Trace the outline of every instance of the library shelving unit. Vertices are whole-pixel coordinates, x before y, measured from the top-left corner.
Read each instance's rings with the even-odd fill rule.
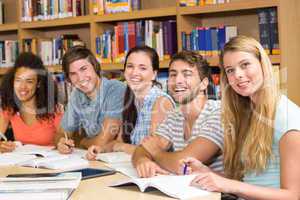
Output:
[[[181,32],[184,31],[190,32],[195,26],[208,26],[231,25],[237,26],[238,34],[243,34],[259,39],[259,32],[257,10],[261,8],[267,8],[272,7],[277,8],[278,16],[278,20],[279,42],[281,55],[269,55],[273,64],[280,64],[281,73],[281,85],[287,93],[290,98],[300,106],[300,95],[297,82],[300,80],[300,64],[298,64],[298,60],[300,49],[300,0],[232,0],[228,3],[202,6],[184,7],[179,7],[179,0],[141,0],[141,10],[134,11],[127,13],[120,13],[100,15],[92,15],[92,0],[86,2],[87,15],[83,16],[43,21],[25,22],[21,22],[20,18],[21,14],[23,0],[2,0],[5,5],[5,24],[0,26],[0,40],[14,39],[19,41],[20,47],[23,39],[35,37],[40,38],[49,38],[56,37],[63,34],[76,33],[95,54],[96,46],[95,41],[97,36],[103,33],[107,28],[111,28],[119,22],[139,20],[142,19],[165,20],[174,19],[177,23],[177,29],[178,49],[182,50],[181,39]],[[123,69],[123,64],[101,64],[102,70],[118,70]],[[218,66],[219,61],[218,57],[207,57],[209,63],[214,66]],[[61,66],[57,65],[48,67],[51,72],[61,72]],[[168,60],[165,60],[160,63],[161,68],[168,68]],[[0,74],[6,73],[9,68],[0,68]]]

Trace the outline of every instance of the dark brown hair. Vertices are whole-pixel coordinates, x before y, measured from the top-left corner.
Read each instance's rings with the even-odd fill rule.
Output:
[[[14,66],[4,77],[1,83],[0,89],[1,107],[4,110],[11,112],[14,114],[20,110],[20,102],[15,93],[14,88],[14,81],[17,70],[23,67],[30,69],[35,71],[37,75],[37,86],[35,94],[37,111],[36,117],[38,120],[42,119],[46,119],[53,118],[55,112],[57,108],[57,87],[55,83],[51,74],[47,70],[44,66],[42,61],[40,57],[29,52],[24,52],[19,55],[15,62]]]
[[[191,66],[192,66],[196,67],[200,78],[202,81],[205,77],[206,78],[208,79],[210,84],[208,85],[207,90],[208,94],[212,94],[213,89],[211,85],[212,81],[211,74],[211,70],[209,65],[207,61],[203,57],[203,56],[198,53],[194,51],[188,51],[184,50],[173,55],[169,64],[170,67],[172,63],[179,60],[187,63]]]
[[[123,141],[127,143],[131,143],[130,136],[132,131],[133,131],[136,124],[137,116],[137,109],[134,102],[135,102],[135,97],[133,91],[129,88],[131,87],[127,86],[124,98],[124,109],[122,114],[123,120],[123,130],[122,137]],[[159,69],[159,57],[155,49],[151,48],[147,46],[138,46],[140,47],[135,47],[129,50],[129,51],[126,56],[124,66],[124,70],[126,67],[128,58],[132,53],[143,52],[147,55],[149,56],[152,65],[153,71],[158,71]],[[162,86],[155,79],[153,82],[154,85]]]
[[[71,63],[81,59],[85,59],[93,66],[95,71],[98,75],[100,78],[100,65],[96,58],[90,50],[83,46],[78,45],[70,48],[64,55],[62,60],[62,64],[63,70],[65,74],[66,79],[69,80],[69,72]]]

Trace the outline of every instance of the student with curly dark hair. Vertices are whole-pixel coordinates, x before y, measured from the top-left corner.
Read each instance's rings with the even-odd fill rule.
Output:
[[[57,89],[53,79],[44,66],[42,60],[37,56],[31,53],[26,52],[19,55],[12,69],[4,76],[0,89],[1,106],[0,119],[0,133],[3,134],[11,124],[15,140],[19,141],[25,144],[50,145],[54,145],[54,138],[61,118],[61,114],[58,109],[57,94]],[[15,150],[16,144],[10,141],[2,141],[0,144],[0,152],[9,152]]]

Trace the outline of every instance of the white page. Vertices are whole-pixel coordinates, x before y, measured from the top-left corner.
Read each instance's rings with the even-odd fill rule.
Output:
[[[51,169],[64,170],[72,170],[85,168],[89,166],[89,162],[86,160],[82,158],[69,156],[68,158],[61,160],[60,160],[56,162],[49,162],[41,163],[41,165],[39,166]]]
[[[17,147],[13,152],[13,153],[25,155],[31,155],[36,154],[40,155],[44,157],[51,156],[52,153],[52,155],[54,154],[50,151],[55,148],[53,147],[55,146],[43,146],[31,144],[27,144],[25,145],[17,146]]]
[[[53,189],[73,189],[77,188],[81,180],[81,173],[79,172],[74,172],[74,173],[66,173],[66,177],[70,174],[70,176],[75,177],[74,179],[70,180],[58,180],[60,179],[55,180],[41,181],[35,181],[33,178],[33,181],[27,181],[27,180],[23,182],[22,181],[10,182],[4,181],[0,182],[0,193],[12,191],[15,192],[36,191],[48,190]]]
[[[181,199],[188,199],[196,197],[208,195],[210,193],[208,192],[192,186],[190,186],[191,181],[195,178],[196,175],[180,175],[182,176],[176,175],[160,175],[162,176],[158,176],[151,178],[150,183],[149,185],[154,187],[158,189],[162,192],[170,196]]]
[[[72,156],[70,153],[69,155],[59,154],[59,155],[52,157],[41,158],[37,158],[33,160],[30,160],[26,162],[21,163],[17,164],[21,166],[26,166],[40,168],[44,168],[62,170],[68,170],[79,169],[84,168],[89,166],[89,162],[86,160],[82,158],[76,156]]]
[[[133,178],[139,178],[136,170],[133,166],[131,162],[122,162],[118,163],[113,163],[107,164],[107,166],[127,176]]]
[[[33,174],[33,177],[0,177],[0,182],[18,182],[35,181],[48,181],[59,180],[57,181],[66,180],[74,180],[78,179],[79,175],[77,172],[63,172],[59,173],[54,173],[58,175],[54,176],[49,175],[51,176],[38,177],[34,177],[35,174]],[[47,173],[40,173],[43,174],[47,175]],[[30,173],[27,174],[30,175]],[[50,174],[52,174],[51,172]]]
[[[147,188],[148,187],[153,187],[159,190],[165,194],[172,197],[180,199],[188,199],[196,197],[208,195],[210,192],[205,191],[195,187],[191,186],[190,185],[191,182],[196,175],[187,175],[183,176],[171,175],[159,175],[154,177],[148,178],[136,178],[125,180],[118,181],[111,184],[110,186],[119,186],[124,185],[128,183],[135,183],[140,189],[143,193]]]
[[[96,160],[100,160],[108,163],[112,163],[127,162],[131,162],[131,157],[132,157],[131,155],[124,152],[110,152],[108,153],[103,153],[97,154]]]
[[[37,157],[34,155],[20,155],[12,153],[4,153],[0,154],[0,166],[4,166],[15,165],[19,163],[20,163],[35,159]]]
[[[60,190],[56,191],[52,191],[36,192],[24,192],[18,193],[20,192],[4,193],[0,193],[0,199],[3,200],[42,200],[67,200],[68,196],[70,195],[71,191],[67,190]]]

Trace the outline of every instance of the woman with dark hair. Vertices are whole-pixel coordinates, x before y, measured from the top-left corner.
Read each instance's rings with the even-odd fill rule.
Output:
[[[109,144],[103,149],[94,146],[89,149],[88,158],[92,160],[95,156],[94,152],[107,151],[122,151],[131,154],[134,152],[136,145],[139,145],[144,137],[154,132],[156,128],[165,118],[168,112],[174,108],[174,103],[170,96],[165,93],[158,87],[159,83],[155,81],[157,73],[159,69],[159,58],[155,50],[155,49],[145,46],[141,47],[136,47],[131,49],[128,53],[125,59],[124,70],[124,75],[127,83],[127,87],[124,100],[124,108],[122,116],[123,123],[122,128],[116,140],[115,140]]]
[[[15,140],[25,144],[50,145],[54,145],[54,138],[61,118],[61,114],[58,110],[57,95],[57,89],[52,77],[45,68],[41,59],[37,56],[31,53],[26,52],[19,55],[12,69],[5,75],[0,88],[1,107],[0,118],[0,133],[3,134],[7,129],[9,125],[11,125],[14,135]],[[0,144],[0,152],[9,152],[15,150],[16,144],[10,141],[2,141]]]

